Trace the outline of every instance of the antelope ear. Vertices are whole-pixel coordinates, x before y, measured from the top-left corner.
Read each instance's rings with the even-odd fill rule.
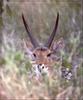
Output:
[[[64,41],[63,38],[60,38],[58,41],[54,42],[51,48],[52,48],[52,51],[57,52],[55,51],[59,51],[65,47]]]

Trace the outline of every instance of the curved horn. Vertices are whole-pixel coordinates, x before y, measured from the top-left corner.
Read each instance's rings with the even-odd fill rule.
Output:
[[[57,16],[55,26],[51,35],[47,41],[45,45],[46,47],[50,48],[50,47],[55,36],[58,24],[59,18],[59,13],[57,13]]]
[[[36,40],[33,36],[29,29],[29,27],[25,20],[24,15],[22,13],[22,17],[25,28],[28,34],[32,44],[35,48],[39,46],[38,42]]]

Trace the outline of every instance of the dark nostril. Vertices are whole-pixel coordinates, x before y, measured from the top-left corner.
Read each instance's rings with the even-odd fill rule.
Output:
[[[44,69],[44,66],[41,68]]]
[[[38,67],[39,72],[41,72],[41,68],[39,67],[43,64],[40,64],[36,67]]]
[[[42,67],[42,64],[38,64],[38,68],[39,70],[41,65]]]
[[[37,54],[33,53],[34,57],[36,57],[36,55]]]

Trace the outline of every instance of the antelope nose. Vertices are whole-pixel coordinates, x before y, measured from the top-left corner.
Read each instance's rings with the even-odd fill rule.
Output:
[[[49,73],[48,67],[47,67],[43,64],[39,64],[37,67],[40,73],[44,73],[48,75]]]
[[[37,66],[39,71],[41,72],[42,69],[44,69],[44,64],[40,64]]]

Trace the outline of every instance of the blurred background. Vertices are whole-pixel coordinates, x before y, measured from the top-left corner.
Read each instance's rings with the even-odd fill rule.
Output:
[[[7,92],[8,97],[15,98],[22,98],[22,95],[16,95],[18,94],[22,94],[18,91],[14,89],[18,88],[17,87],[24,90],[25,96],[23,93],[23,97],[28,98],[27,95],[30,95],[26,93],[30,89],[30,90],[35,91],[35,89],[30,88],[33,87],[35,86],[37,88],[34,84],[34,82],[32,82],[30,86],[26,84],[29,84],[25,81],[27,78],[27,82],[28,80],[25,73],[28,68],[27,69],[24,67],[29,66],[30,66],[29,61],[27,64],[26,58],[23,63],[21,62],[24,58],[24,55],[22,55],[23,47],[23,43],[22,45],[23,39],[27,41],[28,37],[22,21],[22,13],[23,13],[29,26],[31,31],[33,34],[38,40],[40,42],[44,43],[51,33],[54,27],[54,26],[56,19],[57,14],[59,11],[60,16],[59,21],[59,25],[57,30],[57,34],[55,38],[55,40],[57,40],[62,37],[64,40],[65,46],[65,50],[63,53],[65,59],[67,59],[66,64],[66,66],[69,66],[71,62],[72,64],[75,69],[74,78],[75,78],[72,82],[68,83],[65,83],[65,81],[62,83],[64,87],[64,83],[67,84],[66,87],[70,87],[72,83],[77,83],[75,84],[77,99],[81,100],[83,99],[82,96],[81,92],[83,92],[83,85],[82,87],[83,82],[82,78],[83,78],[83,61],[82,57],[83,51],[83,27],[82,23],[83,13],[82,0],[17,0],[0,0],[0,70],[1,68],[0,75],[1,85],[0,87],[2,91],[3,91],[2,85],[5,89],[3,90]],[[22,75],[23,81],[17,77],[22,77],[18,75],[17,76],[18,69],[18,65],[26,69],[21,69],[23,70],[23,74],[20,75]],[[16,84],[14,79],[11,84],[11,79],[10,75],[14,75],[13,77],[17,80],[19,79],[19,83],[16,88],[15,86]],[[53,92],[48,96],[46,97],[50,98],[51,96],[55,96],[56,93],[57,95],[59,91],[51,90]],[[42,92],[42,96],[43,95],[51,89],[52,89],[55,87],[51,87],[50,89],[45,87],[45,91]],[[44,88],[43,86],[47,85],[47,82],[46,84],[42,83],[44,85],[39,86],[38,90],[37,92]],[[15,90],[16,94],[14,94],[10,91],[12,91]],[[75,97],[69,96],[74,99],[71,100],[76,100]],[[6,98],[7,96],[1,96],[2,98]],[[39,97],[44,99],[45,96],[44,96]],[[31,96],[36,98],[36,96],[31,95]],[[13,72],[13,69],[15,69],[15,72]],[[69,88],[71,92],[71,87]],[[60,91],[66,91],[64,90],[66,89],[62,90]],[[24,81],[25,83],[20,83],[23,82]],[[35,93],[30,92],[33,94]],[[51,80],[51,81],[55,82],[52,80]],[[15,84],[15,85],[13,84],[14,82]],[[12,74],[15,73],[17,74]],[[27,88],[29,89],[24,89]],[[39,95],[41,94],[36,94]],[[6,76],[7,74],[7,78]],[[24,76],[25,74],[25,78]],[[53,82],[52,85],[53,86]]]

